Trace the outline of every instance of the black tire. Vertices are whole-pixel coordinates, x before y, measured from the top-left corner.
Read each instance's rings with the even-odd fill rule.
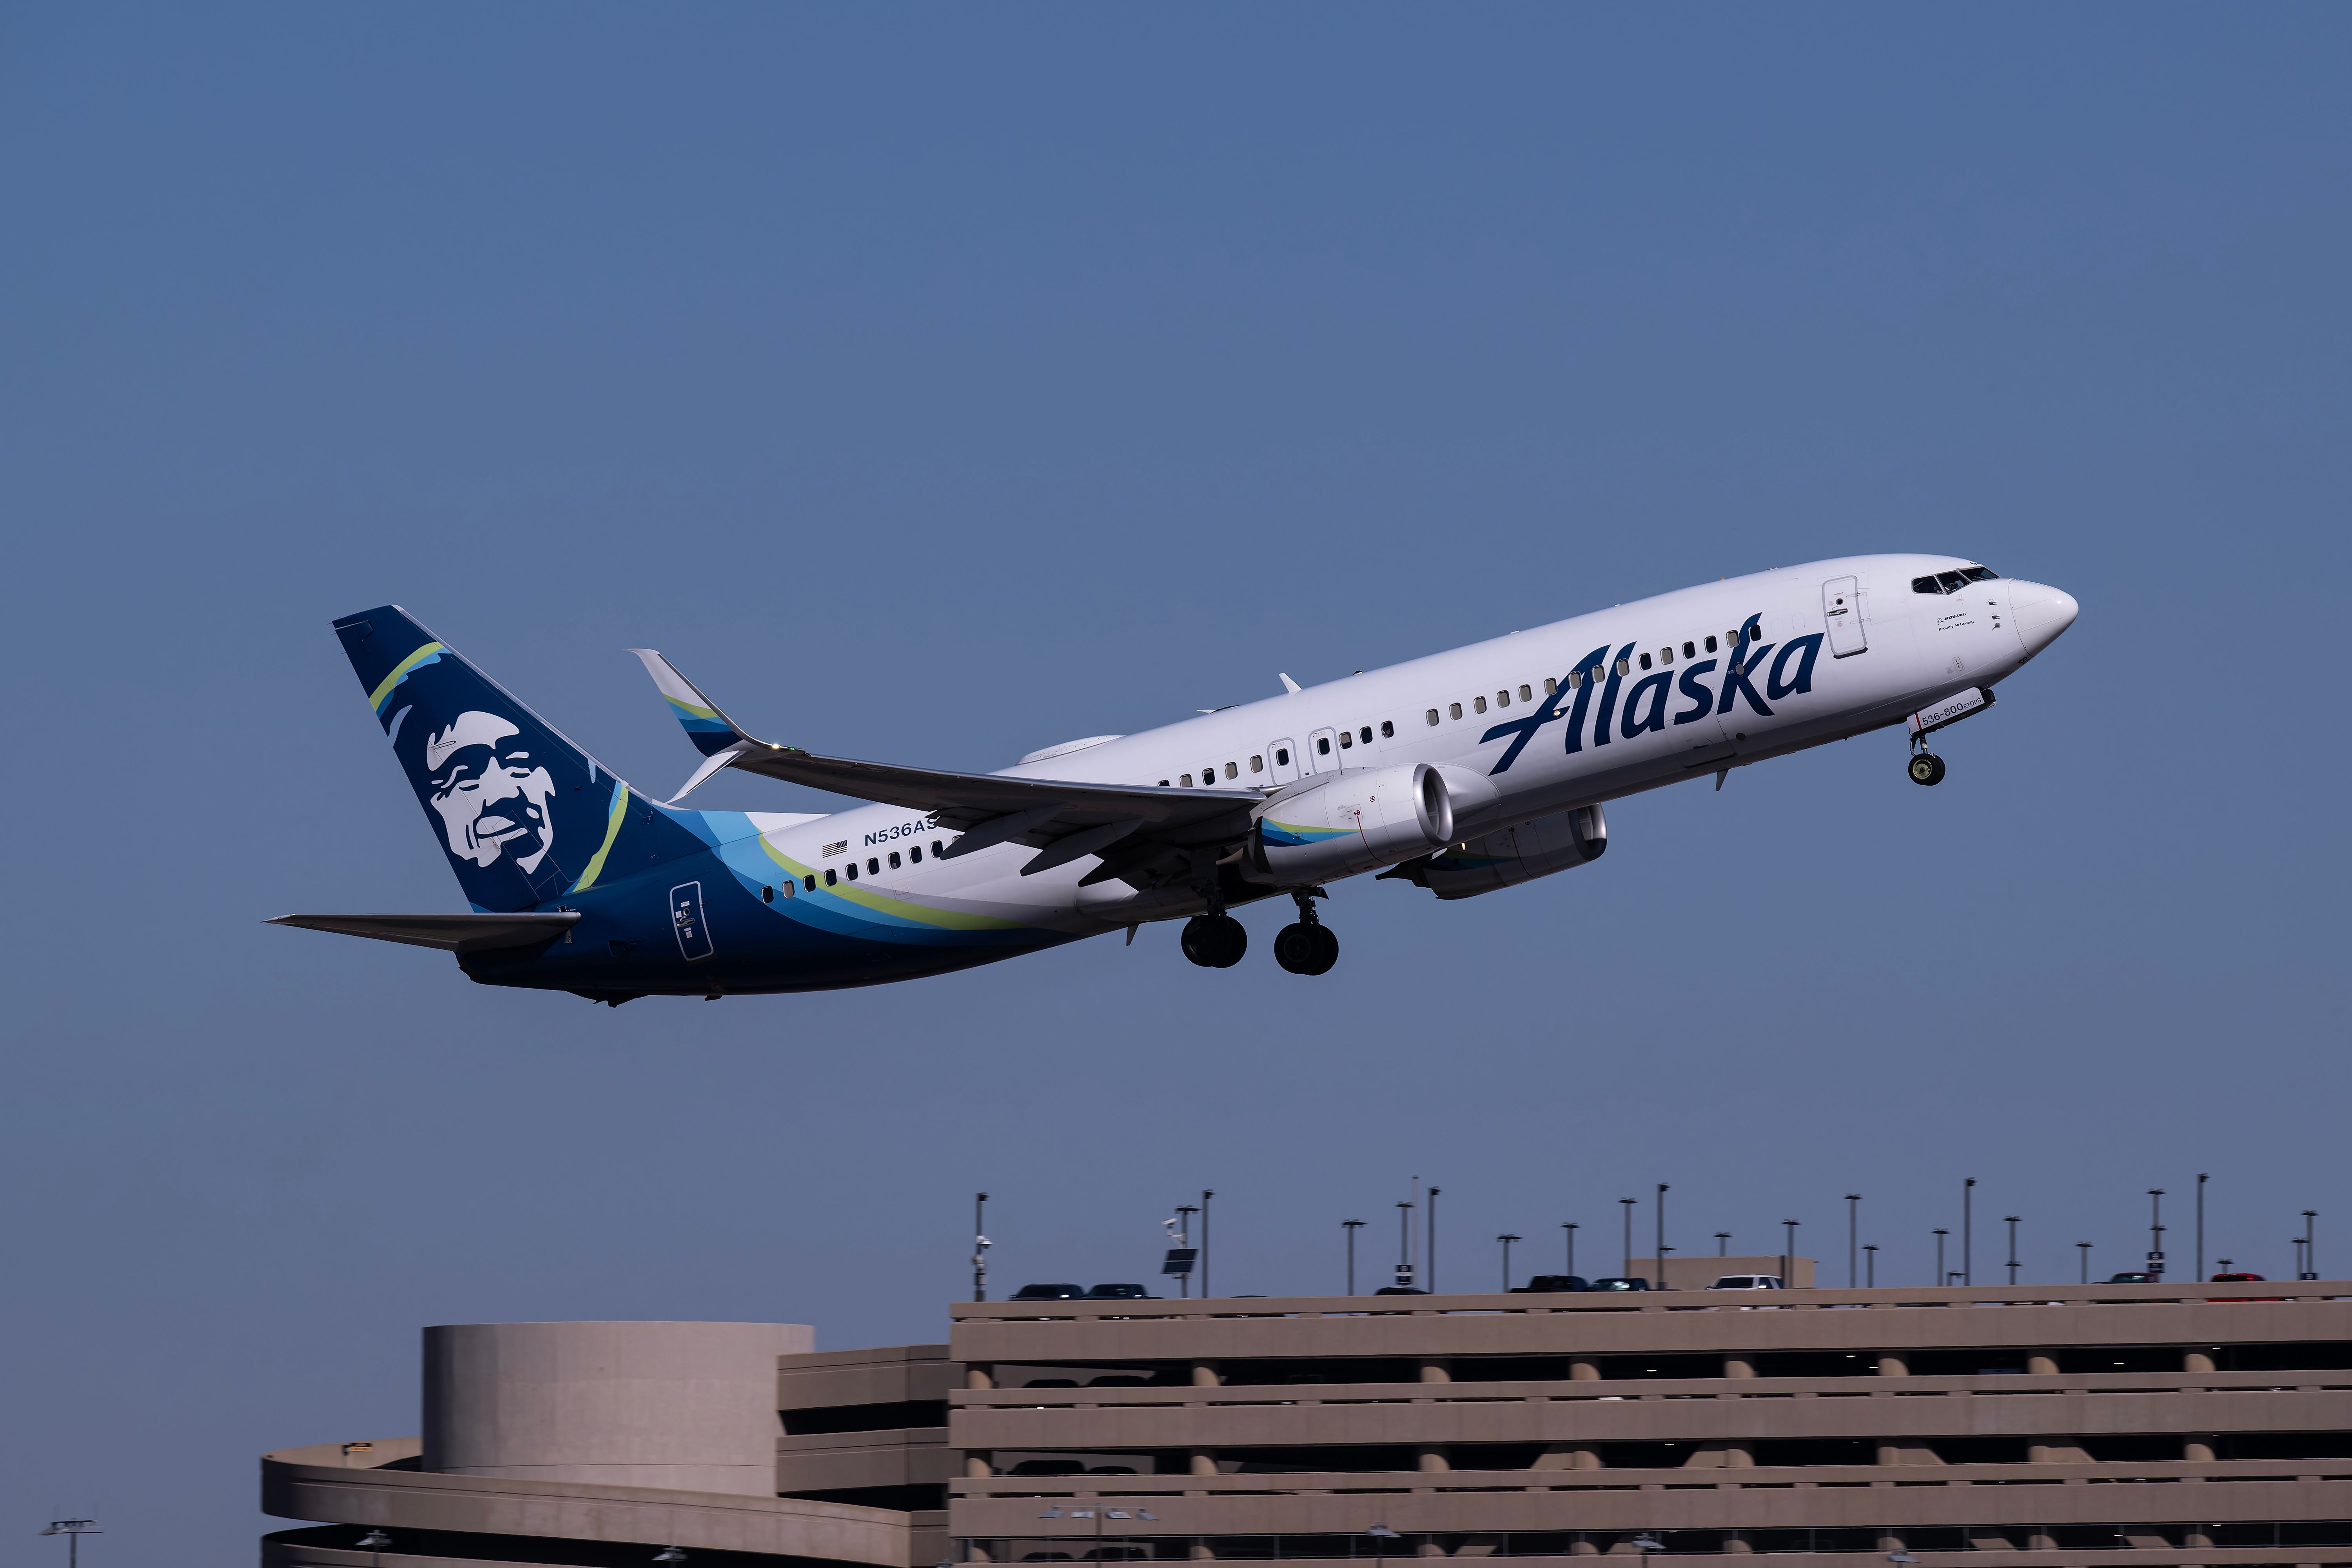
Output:
[[[1202,915],[1189,920],[1181,933],[1181,945],[1186,957],[1196,964],[1206,967],[1229,968],[1238,963],[1245,953],[1248,941],[1245,928],[1230,916]]]
[[[1295,922],[1283,928],[1275,938],[1274,952],[1277,965],[1290,973],[1311,974],[1322,972],[1314,966],[1319,951],[1314,934],[1323,928],[1300,922]]]
[[[1309,964],[1299,972],[1311,975],[1319,975],[1329,972],[1337,963],[1340,947],[1336,935],[1328,927],[1318,924],[1307,929],[1312,942],[1312,953]]]
[[[1931,786],[1940,783],[1946,775],[1947,768],[1943,760],[1934,752],[1921,752],[1911,757],[1908,766],[1908,773],[1914,783],[1926,786]]]

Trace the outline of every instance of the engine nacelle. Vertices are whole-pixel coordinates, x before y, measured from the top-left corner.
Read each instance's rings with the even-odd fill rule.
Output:
[[[1248,856],[1252,879],[1286,887],[1306,886],[1389,866],[1443,846],[1452,836],[1454,817],[1451,797],[1440,773],[1424,763],[1407,766],[1351,770],[1321,784],[1278,796],[1257,808]]]
[[[1457,845],[1396,867],[1383,877],[1408,879],[1446,900],[1465,899],[1595,861],[1608,847],[1604,809],[1598,804],[1553,815]]]

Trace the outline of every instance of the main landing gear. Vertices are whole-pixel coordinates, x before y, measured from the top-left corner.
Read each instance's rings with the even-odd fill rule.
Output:
[[[1323,896],[1319,888],[1293,893],[1301,919],[1283,928],[1275,940],[1275,958],[1279,966],[1291,973],[1321,975],[1333,968],[1339,953],[1336,935],[1319,922],[1311,900]],[[1239,921],[1220,911],[1195,916],[1185,923],[1181,935],[1181,951],[1192,963],[1204,967],[1231,968],[1246,954],[1247,932]]]
[[[1181,938],[1181,951],[1193,963],[1207,967],[1229,968],[1240,963],[1247,949],[1247,930],[1235,919],[1220,912],[1192,917],[1184,926]]]
[[[1312,901],[1321,889],[1306,889],[1293,893],[1300,916],[1297,921],[1285,927],[1275,939],[1276,962],[1286,972],[1307,975],[1321,975],[1336,965],[1339,947],[1335,934],[1320,923]]]

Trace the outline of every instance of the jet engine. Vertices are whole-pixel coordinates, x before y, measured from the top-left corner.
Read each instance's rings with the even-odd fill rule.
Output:
[[[1442,900],[1465,899],[1598,860],[1608,846],[1604,809],[1598,804],[1552,815],[1444,848],[1435,854],[1405,862],[1382,874],[1383,879],[1402,879],[1435,892]]]
[[[1391,865],[1444,845],[1453,834],[1454,810],[1447,786],[1437,770],[1423,763],[1412,765],[1348,771],[1319,784],[1276,797],[1257,808],[1247,855],[1253,879],[1286,887],[1307,886]]]

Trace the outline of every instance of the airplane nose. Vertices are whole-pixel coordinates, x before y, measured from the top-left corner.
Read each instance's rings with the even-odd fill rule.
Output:
[[[2079,603],[2070,595],[2053,586],[2036,583],[2013,581],[2011,591],[2011,606],[2028,658],[2042,651],[2073,624],[2079,613]]]

